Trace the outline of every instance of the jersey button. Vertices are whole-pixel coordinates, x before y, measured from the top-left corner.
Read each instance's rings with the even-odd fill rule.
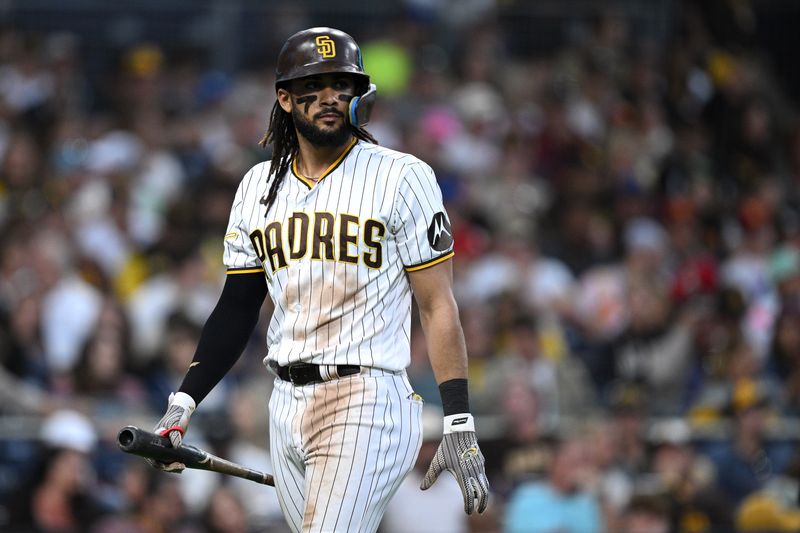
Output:
[[[296,312],[300,312],[302,309],[302,305],[298,303],[294,305],[294,309]]]

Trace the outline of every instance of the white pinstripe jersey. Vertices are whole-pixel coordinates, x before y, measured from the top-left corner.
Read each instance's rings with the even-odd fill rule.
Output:
[[[299,175],[294,164],[282,182],[268,218],[260,201],[268,190],[269,161],[255,165],[244,177],[235,196],[224,244],[224,261],[230,274],[264,271],[275,309],[268,329],[268,357],[283,365],[300,361],[321,364],[353,364],[398,371],[410,364],[411,287],[406,272],[435,265],[453,256],[453,238],[434,171],[417,157],[355,140],[315,183]]]

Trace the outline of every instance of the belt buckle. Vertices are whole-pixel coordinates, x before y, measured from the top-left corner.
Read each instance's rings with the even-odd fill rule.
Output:
[[[295,364],[296,365],[292,365],[288,366],[288,373],[289,381],[294,384],[297,384],[296,381],[300,377],[295,374],[295,370],[299,370],[299,365]]]

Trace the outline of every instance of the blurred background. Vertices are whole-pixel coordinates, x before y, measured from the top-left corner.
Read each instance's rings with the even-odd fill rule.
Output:
[[[386,0],[367,7],[358,1],[176,0],[4,0],[0,2],[0,530],[9,532],[174,533],[286,531],[273,489],[200,471],[168,476],[116,450],[115,434],[125,423],[153,428],[189,364],[202,326],[223,284],[222,242],[233,194],[246,170],[271,155],[258,147],[274,98],[274,63],[281,44],[295,31],[316,25],[337,26],[357,38],[380,97],[369,129],[383,145],[415,154],[435,168],[456,237],[455,285],[470,356],[471,402],[493,492],[489,513],[467,520],[457,487],[446,473],[428,493],[416,488],[442,433],[439,397],[418,323],[414,327],[411,381],[426,402],[426,434],[419,464],[388,508],[381,532],[663,532],[800,531],[797,482],[800,477],[800,72],[796,62],[800,6],[795,0],[537,0]],[[267,401],[272,382],[262,363],[268,304],[242,358],[194,415],[188,439],[221,455],[268,472]]]

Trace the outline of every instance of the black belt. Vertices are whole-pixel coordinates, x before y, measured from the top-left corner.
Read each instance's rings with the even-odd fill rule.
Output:
[[[359,374],[361,371],[361,367],[356,365],[321,365],[306,363],[296,363],[291,365],[283,366],[271,361],[270,366],[279,378],[299,386],[315,383],[327,381],[351,375]]]

